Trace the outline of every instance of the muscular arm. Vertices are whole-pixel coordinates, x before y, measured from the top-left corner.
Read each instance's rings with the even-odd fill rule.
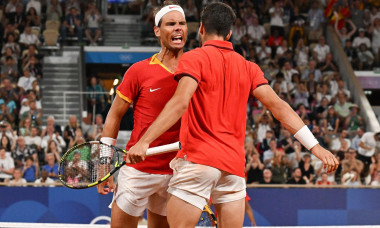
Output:
[[[180,79],[177,88],[173,96],[167,103],[157,118],[148,129],[144,135],[140,138],[139,142],[134,145],[129,151],[128,155],[128,159],[133,162],[139,162],[145,159],[145,153],[149,146],[149,144],[166,131],[178,121],[186,110],[188,106],[192,96],[198,87],[198,83],[194,79],[190,77],[185,76]]]
[[[305,125],[301,119],[289,105],[278,97],[269,85],[264,85],[255,89],[252,93],[255,97],[261,101],[272,113],[275,118],[280,121],[283,126],[293,134],[293,135]],[[318,144],[311,148],[313,154],[323,162],[325,168],[327,168],[327,172],[331,172],[337,169],[339,163],[333,155]]]

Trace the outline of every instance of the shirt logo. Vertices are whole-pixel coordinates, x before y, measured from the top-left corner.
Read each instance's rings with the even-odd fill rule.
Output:
[[[169,9],[178,8],[178,6],[170,6]]]
[[[158,90],[162,88],[152,89],[150,87],[150,92],[153,92]]]

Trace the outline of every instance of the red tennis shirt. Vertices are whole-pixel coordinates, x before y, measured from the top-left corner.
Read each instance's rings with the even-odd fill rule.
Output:
[[[126,101],[133,104],[134,124],[130,139],[125,149],[128,150],[138,141],[148,128],[154,121],[162,110],[167,102],[173,95],[176,89],[178,83],[173,78],[173,73],[162,64],[155,55],[150,58],[136,63],[129,68],[125,74],[122,82],[117,89],[117,94]],[[135,164],[127,164],[130,166],[144,172],[155,174],[172,174],[172,170],[169,166],[169,162],[175,157],[176,152],[169,153],[148,157],[142,162]],[[150,144],[151,147],[172,143],[179,140],[179,136],[180,122],[178,121],[175,125]]]
[[[177,153],[177,157],[184,157],[186,154],[186,159],[193,162],[214,167],[232,174],[244,177],[245,158],[244,143],[246,124],[246,108],[248,99],[253,90],[259,86],[268,83],[261,70],[255,63],[247,61],[239,54],[234,51],[231,42],[212,40],[207,42],[201,47],[183,54],[179,62],[175,75],[176,81],[185,76],[189,76],[198,82],[198,87],[191,99],[189,106],[187,110],[182,117],[180,136],[180,140],[184,148]]]

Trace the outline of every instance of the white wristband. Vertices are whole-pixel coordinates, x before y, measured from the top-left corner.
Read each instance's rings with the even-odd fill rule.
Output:
[[[300,129],[298,130],[294,136],[299,142],[309,150],[319,143],[312,133],[306,125],[305,125]]]
[[[102,137],[100,140],[100,142],[110,145],[115,146],[117,141],[116,139],[109,137]]]

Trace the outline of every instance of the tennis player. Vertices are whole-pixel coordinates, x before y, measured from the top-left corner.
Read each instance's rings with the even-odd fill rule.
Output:
[[[155,24],[154,31],[161,44],[161,51],[150,58],[132,65],[125,74],[122,82],[117,89],[117,94],[106,119],[101,141],[115,146],[121,119],[132,103],[134,110],[134,128],[127,146],[126,151],[135,144],[162,110],[167,101],[171,98],[175,91],[177,83],[174,79],[174,74],[180,57],[183,53],[183,48],[186,42],[187,34],[187,26],[183,9],[178,5],[165,1],[164,6],[155,11]],[[121,168],[118,177],[118,185],[114,187],[112,178],[109,178],[107,183],[98,185],[98,193],[105,194],[114,191],[111,213],[111,227],[137,227],[139,218],[147,208],[148,213],[148,227],[169,227],[167,222],[166,215],[167,187],[173,172],[168,163],[175,157],[176,153],[169,153],[150,157],[138,164],[130,164]],[[165,133],[150,143],[151,147],[172,143],[179,140],[179,134],[180,122],[177,120],[172,127],[167,129]]]
[[[263,103],[284,126],[308,149],[317,157],[321,159],[328,172],[334,171],[338,166],[338,162],[332,154],[320,146],[312,133],[290,106],[278,97],[268,84],[260,68],[255,64],[246,60],[240,55],[234,51],[231,43],[226,41],[231,37],[231,28],[235,19],[234,11],[227,5],[219,2],[207,5],[202,11],[199,32],[200,39],[203,46],[183,54],[174,75],[179,82],[175,93],[166,105],[162,112],[137,143],[129,150],[128,157],[133,161],[138,162],[145,159],[146,150],[152,142],[182,117],[180,139],[184,147],[170,164],[174,171],[168,190],[169,194],[167,209],[167,215],[170,228],[194,227],[206,202],[211,197],[218,215],[218,226],[223,227],[243,227],[246,190],[244,176],[245,155],[244,150],[244,140],[246,125],[246,106],[249,95],[253,95]]]

